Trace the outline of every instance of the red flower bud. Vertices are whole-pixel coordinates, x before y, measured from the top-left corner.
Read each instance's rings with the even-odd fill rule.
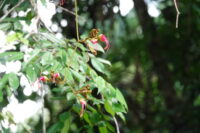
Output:
[[[99,36],[99,40],[106,43],[106,47],[103,48],[106,50],[110,48],[110,44],[107,38],[104,34],[100,34]]]
[[[82,117],[84,113],[85,108],[87,103],[86,102],[84,99],[80,99],[80,101],[82,108],[80,113],[80,117]]]
[[[58,73],[56,73],[52,76],[54,76],[54,78],[60,78],[60,74]]]
[[[40,79],[40,81],[44,82],[48,81],[48,78],[46,76],[42,76],[38,79]]]

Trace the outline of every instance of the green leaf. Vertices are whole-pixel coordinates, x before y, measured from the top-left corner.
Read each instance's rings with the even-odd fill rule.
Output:
[[[57,133],[57,131],[60,131],[63,126],[63,123],[62,122],[59,122],[55,123],[55,124],[51,126],[47,132],[48,133]]]
[[[96,58],[92,58],[91,61],[92,65],[96,70],[100,72],[105,73],[104,65],[97,59]]]
[[[64,76],[66,80],[66,82],[71,83],[73,83],[74,79],[73,80],[72,74],[68,68],[65,68],[63,71]]]
[[[97,58],[98,61],[100,62],[108,65],[111,66],[111,62],[107,60],[101,58]]]
[[[76,79],[81,83],[85,82],[86,78],[86,77],[82,75],[78,72],[71,69],[70,69],[72,73],[73,74],[75,79]]]
[[[46,0],[41,0],[41,2],[45,7],[46,5]]]
[[[10,62],[9,61],[19,60],[23,59],[24,55],[24,53],[20,52],[3,52],[5,53],[1,53],[0,56],[0,60],[6,61]]]
[[[106,88],[106,83],[104,79],[102,77],[98,76],[99,77],[95,78],[95,82],[97,86],[98,90],[98,93],[101,92],[104,94],[106,93],[106,89],[105,86]]]
[[[105,110],[113,116],[115,115],[115,113],[112,108],[111,104],[106,100],[104,104],[104,106]]]
[[[109,133],[106,127],[99,127],[99,132],[102,133]]]
[[[118,99],[120,103],[124,105],[127,110],[128,108],[127,104],[121,92],[117,89],[116,92],[117,101]]]
[[[106,88],[106,83],[104,79],[102,77],[98,76],[98,77],[94,79],[96,80],[94,80],[96,84],[98,89],[98,93],[101,92],[105,94],[106,93],[106,89],[105,86]]]
[[[80,67],[80,64],[77,62],[82,58],[80,56],[74,49],[68,48],[67,53],[67,64],[68,66],[73,68],[74,70],[78,71]]]
[[[4,23],[0,24],[0,30],[1,30],[5,31],[9,29],[12,25],[11,23]]]
[[[9,74],[9,80],[8,78],[10,87],[14,89],[14,92],[19,86],[19,80],[16,74],[12,73]]]
[[[65,112],[60,115],[59,116],[59,120],[64,123],[66,119],[68,119],[70,117],[71,113],[67,112]]]
[[[118,112],[116,113],[125,123],[126,119],[123,113],[122,112]]]
[[[4,101],[3,100],[3,92],[4,91],[0,90],[0,102]]]
[[[68,94],[67,92],[67,100],[70,101],[76,99],[75,95],[73,93],[69,92]]]
[[[26,75],[29,80],[29,81],[33,82],[36,81],[37,77],[37,75],[36,71],[38,71],[33,65],[29,65],[28,67],[27,65],[26,71]]]
[[[54,60],[52,53],[48,52],[46,52],[42,57],[41,62],[39,62],[43,65],[48,65],[52,64],[52,63]]]
[[[61,39],[55,38],[57,37],[53,34],[49,33],[41,33],[41,36],[42,34],[45,38],[54,43],[53,45],[58,45],[59,44],[61,45],[66,44],[64,43],[66,42]]]
[[[6,92],[8,97],[10,97],[12,94],[11,88],[7,86],[6,87]]]
[[[68,113],[67,117],[64,123],[64,127],[62,128],[61,133],[68,133],[69,131],[70,126],[71,122],[71,115],[72,114]]]
[[[26,68],[28,64],[34,64],[38,59],[39,57],[40,59],[40,55],[41,49],[34,49],[36,50],[32,51],[32,55],[31,56],[28,60],[28,61],[24,63],[23,68],[24,70]]]
[[[89,41],[87,41],[87,44],[92,48],[95,50],[99,51],[103,53],[105,53],[104,49],[103,48],[100,44],[96,43],[98,44],[94,44]]]
[[[114,112],[121,112],[126,113],[126,111],[123,105],[117,102],[112,102],[112,108]]]
[[[0,90],[2,90],[5,86],[8,80],[8,76],[10,75],[6,74],[5,74],[1,80],[0,78]]]

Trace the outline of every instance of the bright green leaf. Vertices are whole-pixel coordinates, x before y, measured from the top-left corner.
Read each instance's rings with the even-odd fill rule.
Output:
[[[7,61],[12,61],[19,60],[23,59],[24,55],[24,53],[20,52],[3,52],[5,53],[1,53],[0,56],[0,60]]]
[[[15,91],[19,86],[19,79],[16,74],[12,73],[9,74],[9,80],[8,78],[10,87],[14,89]]]
[[[96,70],[100,72],[105,73],[105,69],[103,64],[98,60],[96,58],[92,58],[91,61],[92,65]]]
[[[105,110],[113,116],[115,115],[115,113],[112,108],[111,104],[106,100],[104,104],[104,106]]]

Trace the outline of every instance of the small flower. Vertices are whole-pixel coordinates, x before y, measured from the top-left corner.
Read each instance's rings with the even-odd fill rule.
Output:
[[[98,42],[98,40],[97,39],[93,39],[90,41],[94,44],[97,44]]]
[[[84,111],[86,107],[87,102],[83,99],[80,99],[80,101],[82,108],[80,113],[80,117],[82,117],[84,113]]]
[[[53,76],[55,79],[60,78],[60,74],[59,73],[55,73]]]
[[[99,40],[106,43],[106,47],[103,48],[106,50],[110,48],[110,44],[107,38],[104,34],[101,34],[97,37],[99,37]]]
[[[61,79],[60,74],[58,73],[52,73],[52,82],[55,83],[56,81],[56,79]]]
[[[46,76],[42,76],[38,79],[43,82],[49,81],[48,80],[48,78]]]

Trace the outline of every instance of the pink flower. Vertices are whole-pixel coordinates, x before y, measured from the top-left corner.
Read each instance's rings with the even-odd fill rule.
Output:
[[[52,80],[54,84],[56,80],[56,79],[60,78],[60,74],[59,73],[55,73],[54,75],[53,73],[53,79]]]
[[[54,78],[60,78],[60,74],[59,73],[55,73],[54,76]]]
[[[80,101],[82,108],[80,113],[80,117],[82,117],[84,113],[85,107],[86,109],[86,104],[87,104],[85,100],[84,99],[80,99]]]
[[[106,47],[103,48],[106,50],[110,48],[110,44],[107,38],[104,34],[100,34],[99,36],[99,40],[106,43]]]
[[[48,80],[48,78],[46,76],[42,76],[38,79],[43,82],[49,81]]]
[[[97,44],[98,42],[98,40],[97,39],[93,39],[90,41],[94,44]]]

